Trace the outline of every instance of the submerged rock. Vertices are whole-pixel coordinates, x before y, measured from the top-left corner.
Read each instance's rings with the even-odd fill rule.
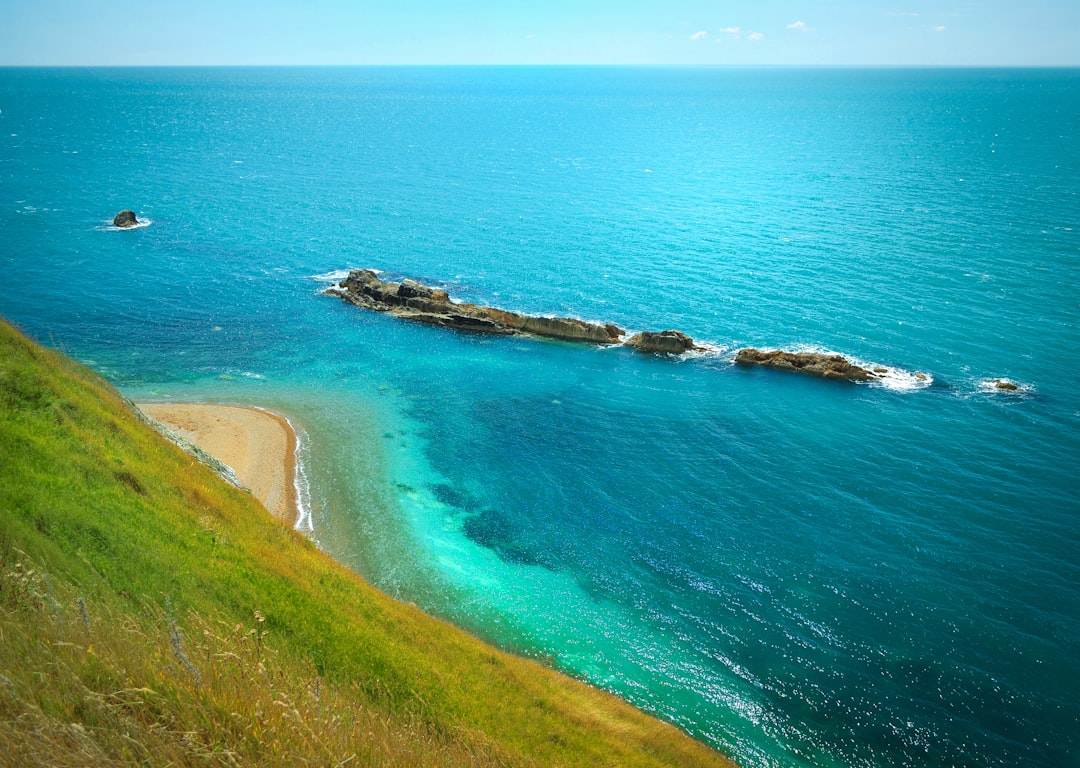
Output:
[[[853,364],[841,356],[810,352],[793,353],[780,350],[763,351],[752,348],[746,348],[737,351],[734,363],[742,365],[760,365],[785,370],[789,370],[819,376],[823,378],[853,381],[864,381],[876,378],[871,371]]]
[[[385,312],[404,319],[470,332],[507,335],[526,334],[568,341],[581,341],[600,344],[618,344],[624,333],[623,329],[611,324],[595,324],[572,318],[532,316],[474,304],[453,302],[446,291],[430,287],[411,279],[397,283],[381,280],[373,270],[351,270],[346,279],[327,292],[363,308]]]
[[[661,332],[643,332],[636,334],[626,341],[624,345],[644,352],[662,354],[670,354],[679,355],[691,350],[698,349],[689,335],[676,330],[666,330]]]
[[[140,223],[137,219],[135,213],[131,210],[122,210],[114,216],[113,225],[119,228],[129,228],[137,226]]]

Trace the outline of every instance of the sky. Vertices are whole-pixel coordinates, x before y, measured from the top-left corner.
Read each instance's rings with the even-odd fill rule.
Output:
[[[816,2],[753,0],[510,0],[309,0],[300,3],[281,0],[146,0],[132,4],[91,0],[0,0],[0,66],[167,65],[604,64],[653,65],[873,65],[1080,66],[1080,0],[820,0]]]

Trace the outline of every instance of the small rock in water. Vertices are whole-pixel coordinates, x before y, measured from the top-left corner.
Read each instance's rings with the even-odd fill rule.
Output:
[[[993,384],[997,389],[1007,391],[1015,391],[1019,389],[1018,385],[1015,384],[1010,381],[1003,379],[994,379]]]
[[[853,381],[865,381],[874,377],[873,372],[853,364],[841,356],[812,352],[791,352],[780,350],[764,351],[753,348],[744,348],[737,351],[734,363],[742,365],[760,365],[784,370],[795,371],[815,375],[829,379]]]
[[[691,337],[679,331],[673,330],[666,330],[661,332],[643,332],[636,334],[626,341],[624,345],[644,352],[679,355],[697,348]]]
[[[130,228],[138,225],[139,223],[134,212],[131,210],[122,210],[114,217],[113,224],[119,228]]]

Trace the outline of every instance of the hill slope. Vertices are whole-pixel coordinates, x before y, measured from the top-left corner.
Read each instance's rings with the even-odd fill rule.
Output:
[[[138,420],[119,393],[94,374],[58,353],[40,348],[0,321],[0,765],[428,765],[697,766],[729,764],[708,748],[618,700],[536,664],[492,649],[449,625],[390,599],[317,550],[311,542],[270,517],[249,494],[232,487]]]

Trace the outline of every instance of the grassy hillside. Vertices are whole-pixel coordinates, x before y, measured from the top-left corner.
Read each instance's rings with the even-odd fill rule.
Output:
[[[454,628],[385,596],[319,552],[309,541],[271,518],[250,495],[229,485],[140,422],[108,383],[62,355],[43,349],[0,322],[0,765],[179,765],[670,766],[727,765],[720,755],[610,696],[524,660],[494,650]]]

